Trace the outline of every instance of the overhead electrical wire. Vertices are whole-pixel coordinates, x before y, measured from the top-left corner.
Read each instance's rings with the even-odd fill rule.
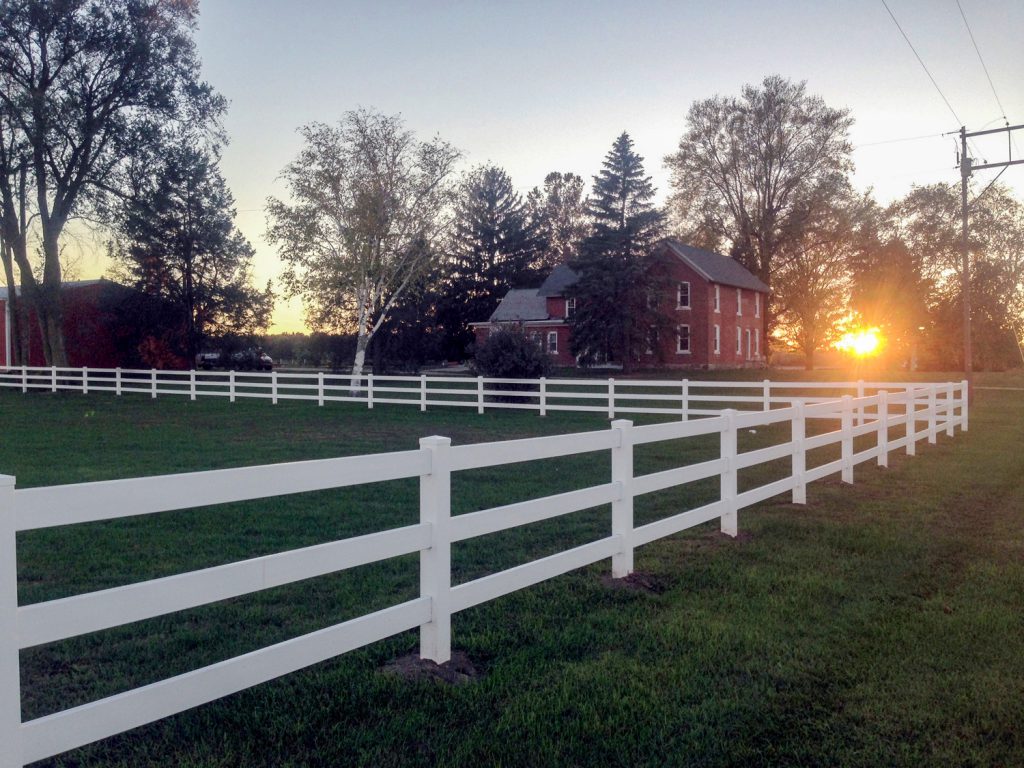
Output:
[[[908,45],[929,79],[958,124],[964,125],[932,75],[914,46],[891,10],[886,0],[881,0],[890,17]]]
[[[960,1],[956,0],[956,3],[972,43],[989,84],[993,95],[1002,116],[1004,123],[1009,127],[1009,121],[1006,115],[1006,111],[999,97],[986,64]],[[1009,134],[1010,142],[1020,155],[1020,153],[1012,133]]]

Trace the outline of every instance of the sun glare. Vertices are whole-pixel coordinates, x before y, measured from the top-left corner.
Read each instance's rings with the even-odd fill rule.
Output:
[[[868,357],[878,353],[882,345],[883,340],[879,328],[866,328],[846,333],[836,344],[836,348],[850,353],[859,358]]]

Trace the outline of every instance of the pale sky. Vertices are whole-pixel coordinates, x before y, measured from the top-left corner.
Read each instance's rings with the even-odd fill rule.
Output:
[[[524,194],[553,170],[576,172],[590,180],[617,134],[628,130],[663,199],[669,188],[663,157],[676,148],[690,103],[719,94],[737,95],[742,85],[775,73],[801,81],[830,105],[852,110],[856,186],[873,189],[882,204],[906,193],[914,183],[957,182],[953,137],[938,136],[966,124],[969,130],[1002,126],[1002,114],[954,0],[887,0],[890,7],[960,120],[952,115],[879,0],[704,2],[512,0],[485,1],[201,0],[198,43],[206,79],[231,102],[224,124],[231,142],[223,154],[222,170],[237,200],[238,225],[257,250],[256,271],[259,283],[276,278],[282,267],[274,250],[264,242],[266,197],[285,193],[276,177],[301,148],[296,128],[311,121],[334,122],[347,110],[362,106],[405,117],[406,125],[424,139],[436,133],[465,152],[464,168],[488,161],[504,168]],[[1024,123],[1024,3],[1019,0],[959,0],[1011,125]],[[302,329],[301,307],[279,302],[273,331]],[[977,154],[990,161],[1006,160],[1005,135],[998,143],[977,141]],[[1001,177],[1024,198],[1024,166],[1013,166]],[[80,271],[102,273],[103,263],[94,258]],[[976,179],[985,184],[996,172],[982,171]],[[1024,150],[1024,130],[1015,141]]]

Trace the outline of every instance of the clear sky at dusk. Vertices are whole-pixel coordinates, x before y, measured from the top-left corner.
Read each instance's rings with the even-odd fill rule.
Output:
[[[335,122],[345,110],[361,106],[401,115],[420,137],[438,134],[465,152],[464,167],[490,161],[506,169],[524,194],[553,169],[593,176],[616,135],[628,130],[663,198],[669,187],[662,159],[676,147],[691,102],[718,94],[738,94],[740,87],[774,73],[806,83],[831,106],[852,110],[857,187],[872,187],[883,204],[905,193],[914,184],[957,180],[953,138],[937,135],[960,128],[880,2],[825,0],[821,2],[572,2],[520,0],[461,2],[202,0],[198,41],[206,79],[231,101],[225,124],[230,140],[221,165],[237,201],[239,226],[257,249],[257,278],[275,278],[281,269],[274,250],[263,241],[266,196],[284,194],[275,177],[300,149],[296,128],[311,121]],[[889,0],[889,5],[961,120],[972,130],[1001,125],[1001,113],[954,0]],[[1024,123],[1024,3],[1019,0],[960,0],[1011,124]],[[301,328],[299,305],[279,304],[274,331]],[[1024,166],[1009,168],[1002,178],[1024,196]],[[1005,137],[998,146],[978,143],[979,154],[990,160],[1005,159]],[[987,181],[995,172],[981,172],[978,181]],[[1016,142],[1024,148],[1024,130]]]

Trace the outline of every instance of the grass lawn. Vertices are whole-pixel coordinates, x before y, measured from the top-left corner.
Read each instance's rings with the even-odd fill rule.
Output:
[[[979,388],[968,434],[919,445],[916,459],[893,455],[889,471],[860,465],[852,488],[833,479],[810,485],[805,508],[779,497],[740,513],[741,538],[729,541],[711,524],[638,549],[636,565],[653,591],[627,589],[607,583],[608,563],[590,567],[462,612],[453,619],[454,647],[468,656],[479,676],[461,686],[411,680],[383,672],[388,662],[417,650],[418,634],[411,632],[188,712],[45,761],[58,766],[842,766],[999,766],[1024,764],[1024,432],[1024,391]],[[413,448],[424,434],[450,435],[456,444],[605,428],[600,414],[487,413],[346,405],[251,402],[0,391],[0,469],[24,487]],[[417,482],[410,480],[19,534],[19,601],[26,604],[417,522]],[[21,652],[23,717],[27,720],[176,674],[411,598],[418,593],[418,558],[406,557]],[[452,484],[455,514],[608,481],[608,453],[459,473]],[[458,583],[608,535],[610,515],[606,506],[454,546],[454,582]],[[638,473],[668,468],[717,454],[717,436],[637,448]],[[717,480],[638,498],[637,524],[716,498]],[[741,473],[741,489],[787,474],[784,462]],[[741,434],[741,451],[787,439],[786,428]],[[981,386],[1024,387],[1020,373],[979,377]]]

